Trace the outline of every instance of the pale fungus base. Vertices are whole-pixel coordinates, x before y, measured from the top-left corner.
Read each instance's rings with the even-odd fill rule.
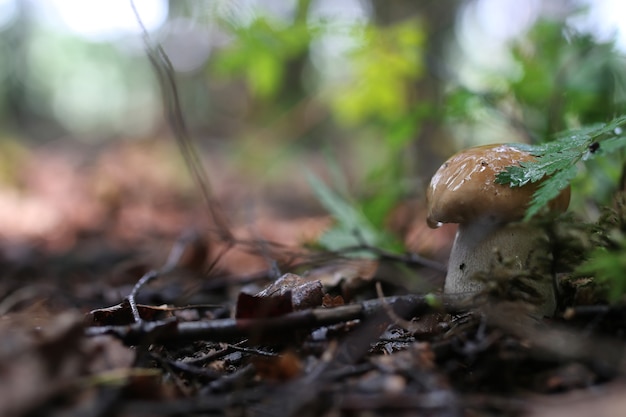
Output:
[[[551,250],[550,240],[542,228],[526,223],[513,223],[502,226],[495,226],[479,222],[468,225],[460,225],[453,245],[443,292],[448,295],[462,295],[470,297],[479,294],[486,289],[487,283],[478,279],[479,273],[491,271],[498,257],[506,259],[509,268],[525,272],[534,271],[534,279],[526,282],[530,292],[524,298],[533,300],[534,316],[552,316],[556,309],[555,282],[550,272]]]

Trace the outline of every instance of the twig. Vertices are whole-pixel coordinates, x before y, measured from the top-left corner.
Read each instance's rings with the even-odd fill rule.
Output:
[[[160,44],[153,43],[133,0],[129,0],[136,19],[141,29],[146,52],[156,74],[161,89],[163,103],[165,107],[168,121],[185,162],[193,178],[201,192],[219,236],[224,242],[232,242],[233,236],[229,229],[228,224],[217,201],[213,197],[208,180],[208,176],[203,164],[199,157],[185,121],[181,106],[172,63]]]
[[[563,319],[570,320],[576,318],[588,317],[595,318],[598,316],[604,317],[608,315],[615,314],[624,314],[625,310],[623,306],[619,307],[610,306],[605,304],[603,305],[584,305],[578,306],[568,307],[563,314]]]
[[[395,324],[412,333],[415,333],[415,327],[414,323],[404,319],[396,314],[392,307],[386,303],[381,283],[377,281],[375,285],[377,295],[382,304],[384,310],[389,317]]]
[[[152,270],[143,275],[133,288],[130,294],[126,298],[130,306],[134,320],[137,324],[142,321],[137,305],[136,301],[136,297],[140,289],[148,283],[158,277],[160,271]]]
[[[140,321],[130,326],[96,326],[86,328],[86,335],[95,336],[106,334],[114,335],[130,345],[137,345],[148,337],[152,342],[187,341],[201,340],[216,341],[227,341],[256,336],[260,334],[280,336],[286,334],[293,330],[302,330],[315,328],[368,317],[380,311],[383,305],[381,300],[375,299],[360,303],[341,306],[330,308],[319,308],[298,311],[277,317],[258,319],[220,319],[208,321],[186,322],[177,323],[173,320],[166,320],[151,322]],[[386,298],[383,300],[395,310],[398,314],[405,315],[407,311],[419,314],[431,310],[431,305],[425,297],[416,295],[406,295]]]
[[[211,382],[204,391],[217,392],[237,392],[239,388],[243,386],[245,382],[251,380],[256,372],[256,368],[252,364],[248,364],[232,373],[223,375],[221,378]]]
[[[229,344],[228,346],[234,351],[251,354],[252,355],[267,357],[276,357],[280,356],[279,354],[260,349],[243,347],[235,345]]]
[[[183,234],[174,244],[163,267],[159,270],[152,270],[143,275],[135,285],[130,293],[126,298],[130,306],[134,321],[139,324],[142,320],[137,306],[136,297],[139,291],[147,284],[155,279],[160,275],[170,272],[176,267],[190,242],[189,236],[187,234]]]
[[[156,353],[151,352],[151,356],[156,360],[164,367],[168,367],[184,373],[205,378],[214,380],[222,377],[221,373],[212,369],[185,362],[178,360],[172,360],[164,357]]]
[[[234,351],[233,347],[239,346],[247,342],[247,338],[235,344],[223,344],[225,345],[222,349],[206,354],[202,356],[187,359],[185,363],[192,365],[197,365],[197,366],[215,361],[233,352]]]
[[[424,257],[418,254],[414,253],[396,254],[377,247],[366,244],[361,244],[355,246],[347,247],[338,252],[338,254],[346,254],[366,250],[381,258],[379,259],[403,263],[407,265],[422,266],[445,273],[447,271],[447,267],[440,263]]]

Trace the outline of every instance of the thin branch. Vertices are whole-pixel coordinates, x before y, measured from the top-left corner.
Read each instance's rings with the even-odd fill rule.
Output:
[[[337,255],[344,255],[365,250],[377,256],[379,259],[402,263],[409,266],[421,266],[445,273],[448,270],[446,266],[436,261],[424,257],[418,254],[414,253],[397,254],[381,248],[362,243],[363,244],[344,248],[334,254]]]
[[[223,241],[232,242],[233,236],[227,222],[217,201],[213,198],[206,171],[196,149],[195,145],[187,127],[181,107],[175,76],[175,72],[171,62],[160,44],[153,42],[139,14],[134,1],[130,0],[131,6],[141,30],[146,52],[157,77],[161,90],[163,103],[165,108],[168,121],[185,162],[208,207],[212,222],[217,228],[217,234]]]
[[[360,303],[328,308],[321,308],[302,310],[277,317],[258,319],[220,319],[208,321],[186,322],[179,323],[174,320],[166,320],[151,322],[141,321],[129,326],[96,326],[86,328],[86,335],[95,336],[106,334],[114,335],[130,345],[136,345],[148,338],[153,342],[184,341],[204,340],[211,341],[229,341],[249,337],[255,337],[260,334],[267,335],[285,335],[294,330],[307,330],[348,321],[362,319],[371,316],[384,308],[381,300],[375,299]],[[409,310],[414,314],[424,313],[435,309],[428,298],[416,295],[385,297],[384,302],[400,314],[405,315]],[[445,301],[443,305],[453,309],[452,304]]]
[[[126,298],[130,306],[134,321],[139,324],[142,321],[137,304],[136,299],[137,294],[143,287],[163,274],[171,272],[178,264],[185,251],[186,247],[192,242],[187,234],[183,234],[174,244],[163,267],[159,270],[152,270],[143,275],[135,285],[130,293]]]
[[[152,270],[143,275],[133,288],[131,292],[127,297],[127,300],[130,306],[132,312],[133,318],[136,323],[140,323],[142,320],[137,306],[136,297],[141,288],[146,285],[151,281],[157,278],[160,271]]]

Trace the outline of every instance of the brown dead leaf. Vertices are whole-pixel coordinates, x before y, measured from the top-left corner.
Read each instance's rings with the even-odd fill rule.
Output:
[[[121,369],[127,369],[131,367],[135,358],[135,351],[122,344],[122,342],[112,336],[99,336],[91,338],[85,340],[86,350],[89,356],[87,364],[87,370],[90,375]]]
[[[288,351],[279,356],[271,357],[253,357],[252,362],[257,370],[257,372],[262,378],[275,381],[287,381],[298,377],[302,371],[302,363],[295,353]]]
[[[341,286],[350,288],[358,286],[357,282],[362,280],[367,281],[373,278],[380,263],[376,260],[368,259],[340,259],[333,262],[329,262],[318,268],[313,269],[307,272],[305,277],[310,280],[319,280],[326,288]]]
[[[322,302],[323,306],[328,308],[340,306],[345,304],[343,297],[340,295],[334,296],[334,297],[329,294],[324,294],[324,296]]]
[[[260,297],[255,295],[251,295],[241,291],[238,297],[235,318],[240,319],[259,318],[278,317],[293,312],[293,308],[291,292],[276,295]]]
[[[132,399],[160,401],[164,401],[175,398],[180,397],[180,394],[174,385],[170,382],[164,382],[162,373],[156,369],[132,369],[125,377],[124,397],[128,399]]]
[[[126,299],[121,303],[110,307],[93,310],[84,317],[87,324],[96,326],[123,325],[132,324],[134,320],[130,305]],[[150,321],[161,320],[172,316],[172,309],[165,306],[157,306],[137,305],[140,317],[145,320]]]
[[[243,292],[239,294],[235,316],[239,319],[250,318],[275,317],[299,310],[318,307],[322,305],[323,296],[322,285],[319,281],[312,281],[306,280],[297,275],[288,273],[284,275],[256,295],[250,295]]]

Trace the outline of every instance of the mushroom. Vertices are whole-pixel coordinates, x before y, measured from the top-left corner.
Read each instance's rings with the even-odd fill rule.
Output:
[[[472,148],[459,152],[446,161],[433,176],[427,192],[428,213],[427,222],[430,227],[437,228],[443,223],[458,223],[458,228],[451,252],[444,287],[444,294],[473,295],[485,289],[485,283],[475,279],[476,273],[490,271],[496,250],[503,258],[511,259],[514,268],[521,271],[527,270],[550,253],[550,241],[544,229],[527,223],[520,222],[539,183],[532,183],[517,187],[495,183],[496,175],[508,166],[535,160],[534,156],[511,145],[499,144]],[[540,299],[537,314],[550,316],[554,314],[556,307],[554,278],[550,275],[532,282],[531,286]],[[551,212],[564,212],[569,205],[570,191],[569,186],[547,205]]]

